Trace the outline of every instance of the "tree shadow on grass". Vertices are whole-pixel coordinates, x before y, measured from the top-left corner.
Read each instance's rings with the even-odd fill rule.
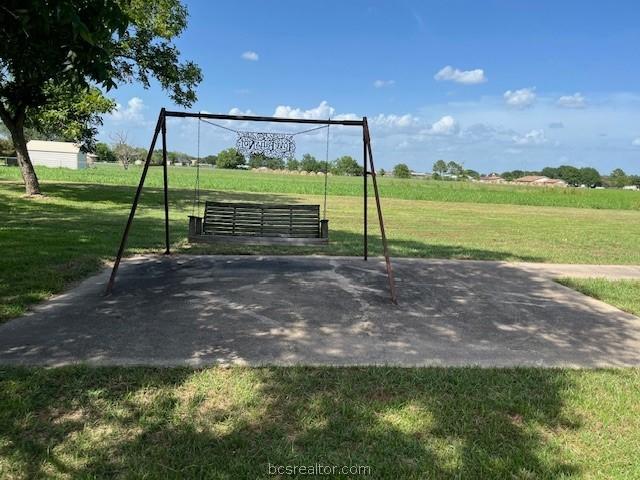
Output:
[[[580,416],[566,410],[564,396],[573,386],[571,374],[561,370],[512,369],[500,370],[467,369],[333,368],[216,368],[203,371],[74,367],[50,370],[34,369],[0,369],[0,458],[7,476],[38,478],[65,475],[72,477],[191,478],[269,478],[268,465],[362,465],[371,467],[369,478],[551,478],[581,474],[580,465],[570,462],[552,438],[555,432],[581,429]]]
[[[129,208],[132,203],[136,188],[131,186],[92,184],[61,184],[47,184],[46,194],[49,196],[77,202],[107,202]],[[257,193],[208,190],[201,192],[200,199],[201,209],[204,205],[205,200],[240,201],[263,203],[296,203],[299,198],[294,195],[275,193]],[[194,190],[184,189],[170,189],[168,193],[170,208],[174,211],[190,211],[194,203],[195,194]],[[160,188],[144,187],[140,207],[144,208],[150,206],[160,208],[164,205],[164,191]]]

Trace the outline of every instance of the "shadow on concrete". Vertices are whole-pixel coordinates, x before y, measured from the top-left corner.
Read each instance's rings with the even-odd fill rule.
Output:
[[[572,387],[571,376],[560,370],[399,369],[387,368],[319,369],[315,368],[210,370],[199,372],[186,369],[109,369],[67,368],[51,370],[0,369],[0,401],[5,407],[0,412],[0,452],[17,475],[35,479],[63,474],[75,478],[124,476],[158,478],[269,478],[267,465],[370,465],[372,478],[553,478],[581,474],[580,465],[566,461],[566,454],[554,444],[552,432],[580,430],[582,419],[565,406],[564,396]]]
[[[400,306],[389,303],[386,273],[380,260],[363,261],[346,257],[177,256],[141,257],[123,262],[113,297],[103,297],[108,271],[90,278],[77,287],[37,308],[34,313],[0,326],[0,363],[57,365],[80,362],[115,365],[205,365],[219,363],[297,365],[386,365],[578,366],[582,367],[640,365],[640,321],[635,317],[562,286],[549,279],[501,262],[457,262],[441,260],[398,259],[394,261]]]

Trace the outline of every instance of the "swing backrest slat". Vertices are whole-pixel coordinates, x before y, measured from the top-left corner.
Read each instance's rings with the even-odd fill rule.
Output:
[[[265,204],[206,201],[203,225],[203,235],[210,235],[303,238],[320,238],[320,205],[284,204]]]

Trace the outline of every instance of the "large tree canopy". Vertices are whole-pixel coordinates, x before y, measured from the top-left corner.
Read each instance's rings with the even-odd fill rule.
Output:
[[[114,101],[104,96],[100,89],[93,87],[86,88],[67,83],[60,85],[49,85],[46,90],[47,100],[45,104],[38,107],[30,108],[25,125],[27,129],[26,135],[27,139],[35,138],[48,140],[71,141],[80,145],[86,151],[94,151],[97,132],[97,127],[102,124],[102,115],[110,112],[117,106]]]
[[[193,62],[180,62],[178,51],[171,41],[186,28],[187,9],[177,0],[5,0],[0,11],[0,117],[10,131],[28,194],[40,193],[39,185],[27,152],[24,131],[32,122],[36,125],[58,96],[51,89],[67,89],[79,96],[92,94],[91,86],[99,86],[108,90],[122,83],[139,82],[147,88],[152,78],[156,79],[178,105],[190,106],[195,100],[195,87],[201,80],[201,71]],[[49,125],[55,119],[44,117]]]

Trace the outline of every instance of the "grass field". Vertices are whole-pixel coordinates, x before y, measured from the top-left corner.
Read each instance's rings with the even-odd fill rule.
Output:
[[[419,179],[396,179],[388,177],[379,177],[382,196],[389,198],[451,202],[481,203],[607,209],[640,210],[640,193],[631,191],[564,188],[545,188],[502,185],[491,185],[463,182],[430,181]],[[322,195],[324,187],[323,176],[288,175],[228,170],[215,170],[202,168],[200,182],[202,189],[240,192],[273,193],[304,195]],[[38,177],[44,181],[137,186],[142,167],[131,166],[127,172],[118,166],[101,165],[97,168],[74,171],[65,169],[37,168]],[[362,196],[362,177],[334,177],[329,178],[329,196]],[[196,169],[187,167],[170,167],[170,180],[171,188],[194,190]],[[162,187],[162,168],[155,167],[150,169],[146,185],[152,187]],[[0,180],[20,180],[18,168],[0,167]]]
[[[610,280],[599,278],[588,279],[576,278],[562,278],[557,280],[559,283],[585,294],[615,306],[620,309],[626,311],[640,317],[640,280]]]
[[[191,369],[93,368],[28,369],[0,367],[0,478],[269,478],[267,465],[363,465],[372,468],[370,478],[620,478],[640,478],[637,453],[640,442],[640,369],[578,371],[558,369],[230,368]],[[639,263],[640,213],[634,205],[636,193],[581,191],[577,194],[535,190],[518,197],[512,190],[384,179],[384,205],[393,256],[408,256],[592,263]],[[19,182],[0,183],[0,238],[0,320],[19,315],[33,302],[39,301],[97,270],[104,260],[113,258],[133,194],[136,173],[97,169],[87,172],[63,172],[72,184],[50,178],[63,171],[41,171],[46,198],[24,199]],[[262,174],[228,172],[209,181],[204,197],[231,200],[320,202],[320,197],[299,191],[320,183],[318,179],[298,178],[279,187],[287,179]],[[361,199],[357,197],[359,180],[340,178],[334,183],[349,193],[330,196],[331,244],[322,251],[303,249],[295,252],[358,255],[361,248]],[[131,232],[129,252],[159,251],[163,243],[161,196],[156,169]],[[640,283],[562,279],[562,283],[637,314]],[[191,212],[192,191],[186,186],[171,191],[172,240],[175,251],[200,251],[186,243],[186,215]],[[232,248],[212,250],[218,252],[291,253],[292,249]],[[90,183],[108,172],[116,172],[109,184]],[[552,202],[576,202],[580,208],[547,206]],[[372,237],[372,253],[380,253],[379,239]],[[430,200],[408,199],[410,195],[438,196]],[[610,207],[623,199],[624,207]],[[517,204],[530,196],[529,204]]]
[[[350,478],[486,478],[537,479],[574,478],[630,479],[640,477],[637,455],[640,438],[640,370],[593,371],[520,369],[511,370],[354,368],[215,368],[199,371],[184,369],[102,368],[22,369],[0,369],[0,477],[6,479],[69,478],[269,478],[267,465],[363,465],[371,467],[371,475]]]
[[[497,193],[496,203],[411,200],[388,195],[382,200],[392,256],[400,256],[571,263],[639,264],[640,211],[519,205],[505,203]],[[0,255],[0,321],[23,313],[28,305],[43,299],[97,270],[103,262],[113,258],[127,215],[139,170],[126,172],[114,167],[77,172],[58,169],[39,169],[42,178],[64,174],[68,177],[112,174],[126,185],[42,181],[46,197],[36,200],[24,199],[19,182],[0,183],[0,200],[6,208],[0,210],[0,248],[11,255]],[[187,216],[192,210],[193,191],[174,187],[171,191],[171,237],[175,250],[188,252],[243,253],[313,253],[347,255],[360,255],[362,250],[362,199],[354,195],[330,196],[328,213],[332,241],[328,247],[304,248],[243,247],[193,247],[186,244]],[[306,185],[309,178],[246,172],[222,172],[219,180],[228,191],[203,191],[202,198],[274,202],[300,202],[321,203],[322,197],[280,192],[239,192],[228,184],[255,190],[278,187],[282,181],[291,189]],[[130,236],[129,252],[160,251],[162,244],[162,192],[156,186],[144,190],[142,202]],[[406,184],[427,190],[476,193],[487,198],[499,190],[467,187],[459,188],[450,182],[442,182],[442,188],[429,186],[430,182],[411,180]],[[371,200],[370,225],[372,255],[382,253]],[[602,193],[625,193],[618,198],[640,198],[637,192],[584,191],[585,198]],[[334,178],[357,193],[361,178]],[[533,192],[543,197],[563,198],[559,191],[537,189]],[[401,188],[390,188],[402,181],[393,179],[385,188],[387,193],[403,193]],[[172,178],[187,170],[192,174],[192,168],[173,168]],[[154,169],[150,185],[157,184],[159,169]],[[211,178],[202,182],[205,187],[218,175],[208,172]],[[320,179],[315,177],[310,185],[321,185]]]

